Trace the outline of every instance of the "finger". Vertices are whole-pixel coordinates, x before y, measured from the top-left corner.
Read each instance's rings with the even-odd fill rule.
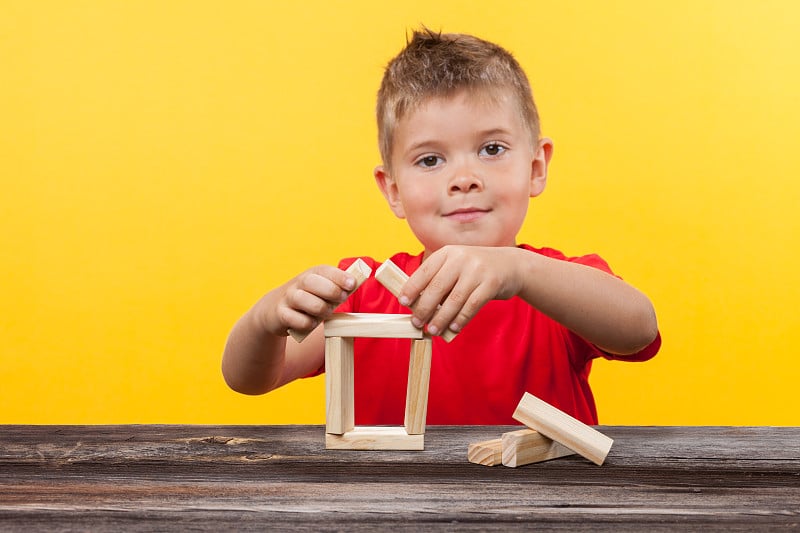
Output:
[[[354,289],[356,284],[356,279],[349,273],[336,267],[328,265],[320,265],[313,268],[308,272],[311,274],[315,274],[329,280],[343,290],[348,292]]]
[[[491,291],[483,284],[477,283],[468,284],[459,282],[434,316],[428,327],[431,334],[440,334],[447,330],[457,333],[465,326],[492,297]]]
[[[479,284],[467,278],[462,277],[457,279],[454,285],[438,307],[434,312],[433,316],[429,319],[427,328],[430,333],[436,335],[449,328],[473,293]]]
[[[318,326],[320,322],[318,319],[290,307],[282,306],[278,311],[279,318],[281,322],[286,328],[288,334],[297,334],[296,340],[300,341],[309,332]]]
[[[297,285],[297,291],[307,293],[328,302],[341,303],[346,299],[348,294],[345,289],[328,277],[311,271],[301,278]]]
[[[402,287],[400,292],[397,296],[402,305],[409,307],[417,300],[423,290],[428,286],[435,275],[442,266],[444,259],[441,254],[434,253],[409,277]]]
[[[316,319],[321,320],[329,316],[340,302],[339,300],[328,300],[312,292],[301,290],[297,290],[292,293],[288,299],[289,307],[297,312],[302,313]],[[343,296],[341,302],[347,296],[341,289],[337,289],[338,293]]]
[[[459,281],[459,271],[454,268],[445,268],[438,271],[423,290],[413,308],[414,319],[420,323],[429,323],[436,313],[442,303],[447,300]]]

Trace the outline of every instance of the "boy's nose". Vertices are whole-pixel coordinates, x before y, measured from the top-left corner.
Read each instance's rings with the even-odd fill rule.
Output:
[[[451,194],[455,193],[478,192],[483,190],[483,182],[475,173],[463,168],[461,171],[454,175],[454,176],[450,182],[449,189]]]

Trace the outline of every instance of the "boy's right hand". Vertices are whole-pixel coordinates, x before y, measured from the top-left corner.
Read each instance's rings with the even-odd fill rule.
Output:
[[[346,300],[351,290],[355,287],[356,281],[353,276],[344,271],[330,265],[320,265],[303,272],[267,295],[268,303],[262,307],[262,319],[266,330],[274,335],[287,336],[289,330],[299,333],[307,333],[332,314],[335,308]]]

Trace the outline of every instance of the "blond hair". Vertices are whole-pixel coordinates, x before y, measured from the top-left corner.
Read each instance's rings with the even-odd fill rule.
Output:
[[[486,93],[490,97],[499,89],[510,90],[515,97],[520,115],[534,142],[539,138],[539,118],[527,77],[519,64],[509,52],[495,44],[467,34],[441,34],[424,28],[414,32],[406,46],[386,67],[377,98],[377,114],[379,147],[384,164],[390,165],[393,131],[399,121],[429,98],[448,96],[463,89]]]

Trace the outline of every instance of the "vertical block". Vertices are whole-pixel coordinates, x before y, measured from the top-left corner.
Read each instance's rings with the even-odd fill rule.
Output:
[[[598,465],[602,465],[613,444],[613,440],[589,426],[538,398],[526,392],[521,399],[515,412],[512,416],[516,420],[574,451]]]
[[[412,341],[409,364],[408,381],[406,399],[405,418],[404,422],[406,431],[408,435],[424,434],[425,430],[432,352],[432,342],[430,338]]]
[[[391,260],[387,259],[375,272],[375,278],[391,292],[395,297],[399,297],[400,291],[410,277],[395,264]],[[446,342],[450,342],[457,334],[447,328],[442,332],[441,336]],[[411,309],[413,310],[414,306],[412,303]]]
[[[354,338],[328,337],[325,341],[326,397],[326,432],[340,435],[352,430],[354,426]]]
[[[511,467],[515,467],[576,454],[573,451],[534,430],[528,429],[523,429],[506,433],[501,436],[502,464]]]

